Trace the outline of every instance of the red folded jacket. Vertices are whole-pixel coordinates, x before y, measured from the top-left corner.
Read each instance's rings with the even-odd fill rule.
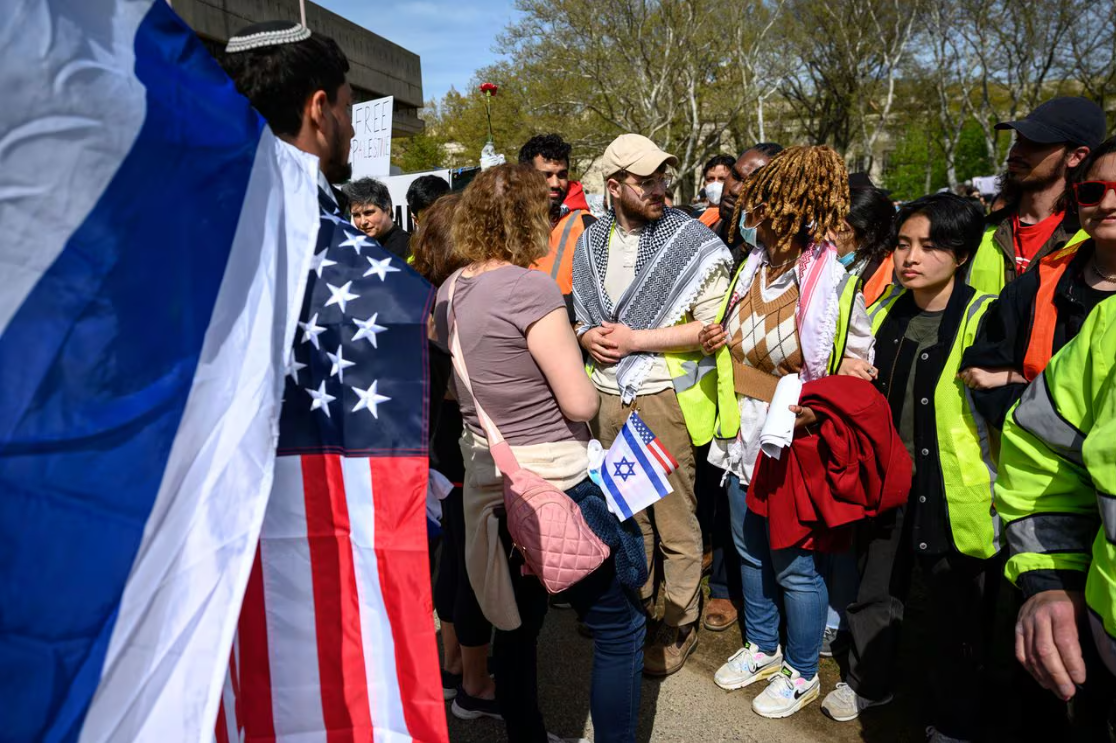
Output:
[[[906,503],[911,485],[912,469],[910,458],[895,426],[887,400],[867,381],[851,376],[831,376],[804,384],[800,404],[814,410],[819,419],[815,433],[797,436],[779,460],[759,455],[747,496],[748,509],[767,518],[771,548],[782,549],[794,546],[832,552],[847,547],[849,534],[845,526]]]

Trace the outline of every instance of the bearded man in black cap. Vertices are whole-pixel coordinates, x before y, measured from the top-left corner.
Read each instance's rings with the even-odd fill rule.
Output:
[[[1069,202],[1067,173],[1082,162],[1091,150],[1100,144],[1106,133],[1105,113],[1093,102],[1081,97],[1060,97],[1044,102],[1024,119],[996,124],[998,130],[1015,130],[1015,140],[1009,152],[1006,172],[1002,178],[1002,190],[1008,206],[989,215],[984,240],[964,271],[967,282],[979,291],[998,295],[1005,285],[1052,253],[1080,236],[1077,215]]]
[[[247,27],[230,40],[221,61],[237,86],[283,142],[318,158],[319,231],[303,293],[298,334],[289,353],[273,486],[262,526],[256,563],[248,579],[222,715],[232,740],[340,739],[368,741],[386,736],[440,743],[448,740],[434,635],[426,624],[432,611],[425,524],[427,403],[426,328],[431,287],[402,261],[346,221],[331,185],[349,179],[352,91],[345,77],[350,66],[336,42],[293,22],[270,22]]]

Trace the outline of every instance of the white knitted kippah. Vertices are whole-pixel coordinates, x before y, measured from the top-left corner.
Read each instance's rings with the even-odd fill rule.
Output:
[[[229,40],[225,49],[226,53],[237,53],[255,49],[298,42],[310,38],[311,31],[299,23],[288,21],[269,21],[251,25],[241,30]]]

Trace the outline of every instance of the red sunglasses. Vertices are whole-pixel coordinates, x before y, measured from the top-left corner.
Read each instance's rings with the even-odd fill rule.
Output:
[[[1075,184],[1074,188],[1077,201],[1080,206],[1096,206],[1102,201],[1109,190],[1116,190],[1116,182],[1110,181],[1087,181]]]

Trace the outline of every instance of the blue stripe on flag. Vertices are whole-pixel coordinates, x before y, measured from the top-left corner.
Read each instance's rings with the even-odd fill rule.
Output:
[[[644,469],[648,478],[655,487],[660,498],[665,497],[668,493],[665,485],[659,477],[656,469],[647,458],[629,427],[626,425],[622,427],[621,432],[630,447],[640,466]]]
[[[607,464],[600,469],[602,480],[607,490],[612,496],[614,501],[621,511],[625,520],[632,517],[632,513],[628,505],[626,500],[608,472]]]
[[[134,72],[146,89],[147,114],[136,142],[91,213],[13,317],[0,342],[0,487],[0,694],[5,740],[75,741],[98,682],[120,602],[178,428],[226,266],[263,125],[198,39],[162,1],[155,1],[136,35]]]

